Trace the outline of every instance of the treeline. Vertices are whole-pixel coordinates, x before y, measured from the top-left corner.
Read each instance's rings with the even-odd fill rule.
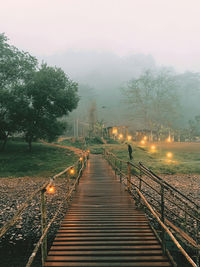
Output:
[[[0,139],[2,142],[1,149],[4,149],[6,143],[9,136],[18,135],[23,136],[29,146],[30,151],[32,146],[32,142],[37,139],[44,139],[51,142],[65,131],[66,123],[61,122],[61,118],[76,108],[79,100],[78,93],[78,84],[75,82],[69,79],[62,69],[54,67],[51,67],[46,64],[39,65],[37,59],[26,52],[20,50],[8,43],[8,39],[4,34],[0,34]]]
[[[197,140],[200,135],[200,108],[199,104],[200,94],[200,73],[196,73],[188,71],[184,73],[178,73],[170,67],[162,67],[154,66],[150,67],[144,62],[133,61],[131,66],[127,66],[128,77],[123,76],[124,71],[122,71],[122,75],[118,75],[113,65],[112,74],[107,76],[102,69],[98,73],[99,81],[96,81],[96,87],[92,85],[88,77],[88,85],[82,84],[80,79],[79,93],[81,97],[79,105],[75,112],[70,115],[72,128],[71,134],[73,134],[74,122],[78,119],[83,122],[87,122],[90,126],[90,110],[96,100],[96,121],[102,123],[107,126],[124,125],[128,125],[133,134],[137,131],[141,130],[145,130],[154,132],[158,139],[163,138],[170,133],[176,137],[176,140]],[[81,124],[79,126],[81,136],[82,130],[88,126]],[[136,74],[130,71],[135,68],[139,71]],[[120,83],[118,76],[123,77],[124,81]],[[107,80],[107,85],[103,87],[101,80],[106,84]]]
[[[177,136],[182,136],[186,139],[191,140],[196,136],[200,135],[200,122],[199,118],[200,110],[198,101],[200,94],[200,73],[191,73],[177,74],[173,71],[165,68],[153,70],[149,70],[144,72],[137,78],[130,80],[123,91],[127,105],[130,107],[130,115],[133,121],[138,122],[143,125],[144,129],[156,132],[158,134],[169,132],[173,132]],[[188,116],[194,115],[194,119]]]

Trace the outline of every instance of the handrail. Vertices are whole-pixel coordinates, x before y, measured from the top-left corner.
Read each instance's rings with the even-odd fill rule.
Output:
[[[188,261],[193,267],[197,267],[197,266],[191,258],[187,253],[182,247],[168,228],[161,220],[155,212],[151,206],[143,195],[140,191],[140,190],[137,189],[137,191],[140,196],[144,202],[145,204],[152,214],[156,219],[161,226],[167,233],[170,237],[171,239],[177,247],[185,257]]]
[[[196,203],[190,199],[185,195],[174,187],[168,183],[160,177],[157,175],[152,171],[147,168],[140,162],[139,161],[139,165],[142,166],[142,167],[153,175],[160,180],[170,188],[175,191],[190,202],[196,206],[196,207],[200,209],[200,206]]]
[[[46,236],[48,232],[48,230],[59,213],[62,207],[63,202],[61,202],[55,214],[47,226],[46,217],[46,208],[44,208],[46,204],[44,195],[55,182],[57,178],[65,174],[67,174],[67,188],[68,192],[66,198],[67,202],[71,196],[77,185],[84,169],[89,158],[89,152],[87,151],[88,152],[83,151],[82,157],[78,160],[72,165],[68,167],[59,173],[50,178],[48,182],[46,182],[33,192],[18,209],[12,218],[7,222],[0,228],[0,238],[7,233],[8,230],[17,223],[17,221],[24,210],[29,206],[30,206],[30,202],[40,191],[41,193],[41,207],[41,211],[42,235],[40,239],[36,245],[35,248],[32,253],[26,266],[31,266],[31,264],[36,255],[37,252],[40,246],[44,245],[44,249],[42,249],[42,264],[44,264],[45,259],[47,251],[47,243]],[[76,168],[76,178],[71,188],[69,188],[69,182],[70,176],[69,172],[73,169],[74,171]]]
[[[120,177],[120,182],[123,182],[127,188],[129,193],[136,199],[136,205],[143,205],[141,202],[142,196],[138,193],[138,189],[142,195],[145,194],[151,201],[158,215],[160,210],[160,219],[164,225],[164,221],[166,221],[169,227],[185,240],[187,244],[189,243],[191,247],[196,250],[197,254],[197,265],[193,266],[199,266],[199,254],[200,250],[199,241],[200,243],[199,230],[200,220],[199,216],[200,214],[198,208],[199,206],[178,190],[169,184],[146,167],[140,162],[138,165],[129,161],[122,160],[115,155],[111,152],[104,149],[104,155],[112,167],[115,171]],[[165,252],[165,235],[162,233],[161,239],[163,243],[163,248]],[[173,224],[173,220],[176,225],[178,224],[178,227]],[[134,168],[134,172],[131,171],[133,167]],[[126,172],[124,175],[124,170],[128,170]],[[177,210],[182,213],[176,212]],[[186,234],[189,233],[190,235]]]
[[[49,229],[54,221],[58,215],[62,207],[62,202],[61,202],[57,210],[57,211],[45,229],[45,231],[44,232],[35,246],[35,247],[25,267],[30,267],[39,249],[42,244],[43,241],[47,234]],[[69,198],[72,194],[76,186],[79,179],[84,168],[84,166],[82,166],[81,169],[80,169],[73,186],[72,187],[69,192],[67,196],[67,201]],[[71,169],[71,165],[68,169],[67,167],[68,170]],[[64,171],[63,171],[62,174],[66,172]]]

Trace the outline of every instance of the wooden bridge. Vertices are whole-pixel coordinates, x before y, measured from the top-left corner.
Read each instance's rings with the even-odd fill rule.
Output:
[[[104,158],[99,155],[92,155],[88,162],[89,151],[83,151],[81,157],[72,165],[52,177],[32,193],[17,210],[11,219],[6,222],[0,229],[0,238],[4,236],[17,222],[21,217],[24,211],[31,205],[33,198],[37,198],[40,202],[41,226],[41,236],[34,248],[25,267],[31,267],[39,249],[41,247],[42,266],[78,266],[177,266],[167,248],[167,239],[171,241],[182,256],[181,266],[187,266],[200,267],[200,206],[181,192],[172,186],[141,163],[136,164],[124,161],[109,151],[104,150]],[[63,182],[62,186],[66,193],[66,197],[61,201],[51,219],[47,218],[47,198],[56,185],[57,178],[61,178]],[[49,252],[47,256],[47,233],[59,214],[65,201],[69,202],[73,195],[73,199]],[[136,207],[145,207],[145,212],[151,220],[151,224],[142,210]],[[180,243],[180,239],[190,251],[190,256]],[[156,225],[157,230],[151,225]]]
[[[99,155],[91,155],[90,160],[82,177],[73,198],[72,203],[59,229],[46,259],[44,266],[48,267],[53,266],[122,266],[172,266],[170,259],[163,255],[161,245],[150,225],[148,220],[144,213],[136,208],[134,201],[130,195],[119,182],[114,175],[113,171],[106,161]]]

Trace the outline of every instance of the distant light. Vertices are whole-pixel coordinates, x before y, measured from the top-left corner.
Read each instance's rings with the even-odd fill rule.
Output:
[[[155,150],[156,148],[156,146],[155,145],[151,145],[151,150]]]
[[[142,139],[140,143],[143,145],[145,145],[145,141],[143,140]]]
[[[174,155],[170,152],[167,152],[166,156],[168,157],[166,158],[172,158],[173,156]]]
[[[147,140],[147,136],[144,136],[143,139],[145,142]]]
[[[166,140],[166,142],[170,142],[168,143],[172,142],[170,135]]]
[[[87,150],[87,153],[90,153],[90,150]]]
[[[74,174],[75,172],[73,168],[71,169],[70,170],[70,174]]]
[[[80,161],[83,161],[83,157],[80,157]]]
[[[55,187],[51,186],[48,188],[48,193],[52,193],[51,194],[55,192]]]
[[[132,136],[128,135],[127,138],[127,139],[129,142],[132,138]]]
[[[117,128],[113,128],[112,133],[113,134],[117,134],[118,133]]]
[[[123,139],[123,134],[119,134],[119,139]]]

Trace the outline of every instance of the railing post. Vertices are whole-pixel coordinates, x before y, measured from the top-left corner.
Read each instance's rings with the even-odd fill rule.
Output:
[[[184,208],[184,212],[185,210],[184,216],[185,214],[184,219],[184,227],[186,231],[187,227],[187,206],[185,203]]]
[[[41,226],[42,236],[47,226],[47,220],[46,203],[46,197],[45,195],[46,189],[42,189],[44,190],[41,190]],[[46,236],[43,241],[41,245],[41,252],[42,262],[42,266],[44,266],[47,255],[47,236]]]
[[[139,181],[139,190],[141,193],[142,183],[142,172],[140,164],[139,166],[140,171],[139,178],[140,176]],[[139,206],[141,203],[141,197],[139,194]]]
[[[69,191],[70,181],[70,175],[69,171],[67,171],[66,184],[67,193]]]
[[[200,228],[199,230],[200,227],[199,220],[196,220],[196,242],[197,246],[196,255],[196,263],[198,267],[200,266],[200,255],[199,240],[199,232]]]
[[[122,181],[122,161],[120,161],[120,184]]]
[[[128,168],[128,174],[127,183],[128,191],[131,192],[131,166],[129,162],[127,162]]]
[[[164,199],[164,186],[165,185],[161,184],[161,220],[164,224],[165,222],[165,216],[164,212],[165,214]],[[166,244],[165,235],[165,231],[162,227],[162,234],[161,232],[162,236],[161,238],[162,240],[162,246],[163,254],[167,253],[166,252]]]
[[[116,157],[115,159],[114,167],[115,169],[115,178],[116,176]]]

